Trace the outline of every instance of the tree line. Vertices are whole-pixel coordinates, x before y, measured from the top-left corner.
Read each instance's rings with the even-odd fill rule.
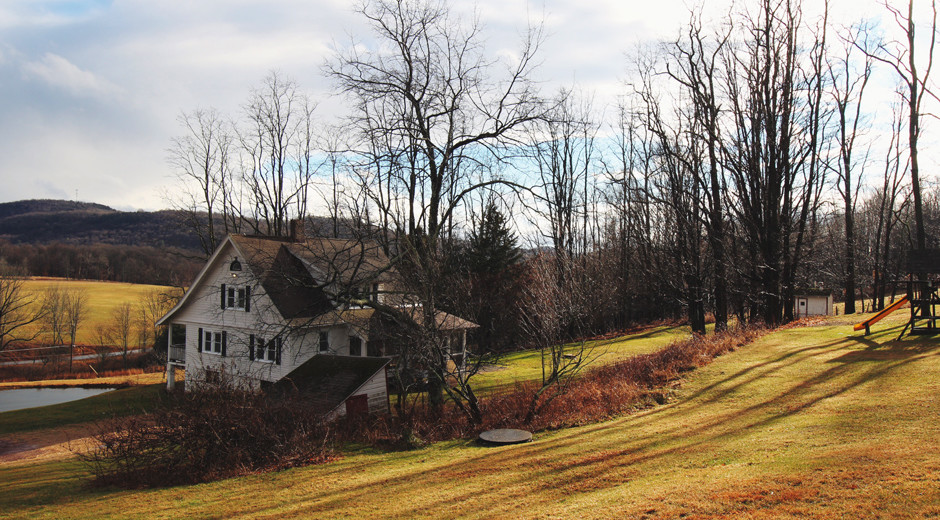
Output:
[[[902,10],[885,3],[886,23],[882,28],[864,20],[839,28],[829,20],[827,5],[818,16],[806,15],[800,0],[757,0],[739,5],[713,23],[694,8],[676,38],[637,50],[625,64],[628,78],[616,106],[595,107],[593,96],[576,85],[547,94],[540,86],[539,65],[546,31],[538,24],[526,28],[511,59],[493,55],[479,20],[460,17],[444,3],[406,0],[374,0],[356,7],[371,29],[370,39],[339,46],[323,69],[349,107],[337,125],[317,120],[313,99],[281,72],[271,72],[251,94],[238,115],[202,108],[180,115],[182,132],[169,149],[181,186],[174,200],[185,211],[207,257],[226,233],[288,234],[288,220],[320,212],[330,219],[322,234],[338,237],[340,226],[355,237],[380,243],[425,315],[415,349],[429,360],[442,359],[445,342],[432,317],[439,308],[479,321],[485,347],[549,345],[645,320],[686,317],[694,332],[704,333],[710,316],[719,332],[733,322],[779,324],[794,319],[793,298],[803,288],[833,289],[846,303],[846,312],[856,312],[858,298],[873,298],[877,309],[895,292],[906,250],[936,246],[939,192],[920,171],[918,149],[928,105],[936,101],[930,77],[936,33],[936,7],[931,0],[921,16],[912,0]],[[472,408],[473,393],[441,368],[436,375],[437,390]],[[896,83],[891,99],[876,98],[873,84]],[[566,366],[560,356],[550,367],[548,381]]]
[[[0,239],[0,257],[6,264],[22,268],[23,274],[32,276],[98,280],[144,284],[184,286],[191,282],[202,266],[198,253],[172,248],[102,244],[81,245],[56,243],[46,244],[15,244]]]

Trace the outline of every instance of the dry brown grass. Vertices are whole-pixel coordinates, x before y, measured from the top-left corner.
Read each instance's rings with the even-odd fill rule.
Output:
[[[556,385],[533,400],[539,388],[536,382],[517,383],[514,387],[482,398],[480,404],[483,424],[473,424],[455,407],[438,412],[419,405],[411,414],[407,430],[425,441],[438,441],[472,437],[481,431],[496,428],[516,428],[539,431],[593,423],[666,402],[670,391],[669,386],[683,374],[749,342],[765,331],[755,328],[744,328],[715,335],[695,336],[673,342],[656,352],[639,355],[617,362],[592,368],[563,384]],[[396,418],[386,417],[341,426],[348,437],[380,445],[394,444],[401,429]]]
[[[684,376],[668,404],[585,426],[543,432],[527,445],[485,449],[471,442],[451,441],[416,450],[387,453],[364,449],[331,463],[199,485],[141,492],[88,490],[86,474],[73,464],[50,462],[0,467],[0,518],[333,518],[579,518],[930,518],[940,516],[940,406],[940,340],[920,337],[895,341],[903,317],[892,318],[868,338],[853,334],[850,321],[833,320],[816,327],[799,327],[773,332]]]

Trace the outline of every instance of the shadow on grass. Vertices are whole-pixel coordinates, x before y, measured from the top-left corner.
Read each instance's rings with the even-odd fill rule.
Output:
[[[645,474],[677,470],[681,465],[711,460],[701,455],[746,437],[760,429],[786,421],[828,399],[843,394],[933,354],[940,346],[929,340],[899,342],[843,337],[823,340],[799,348],[770,347],[771,354],[703,386],[674,403],[639,414],[571,430],[542,435],[543,441],[503,448],[479,448],[463,442],[448,443],[413,452],[359,456],[318,468],[301,468],[264,476],[254,476],[205,485],[187,493],[199,493],[203,500],[187,515],[226,515],[234,488],[241,497],[265,496],[277,488],[282,501],[242,501],[235,509],[244,516],[360,516],[349,511],[377,511],[379,499],[383,518],[482,516],[495,517],[518,516],[521,507],[549,514],[562,500],[622,485]],[[104,504],[117,510],[121,494],[98,497]],[[30,496],[42,484],[16,486]],[[446,457],[435,453],[441,450],[451,451]]]
[[[409,496],[417,485],[426,485],[429,492],[419,500],[403,501],[384,512],[390,518],[401,518],[429,515],[432,511],[497,516],[508,513],[518,501],[524,501],[528,507],[549,507],[560,498],[616,486],[636,477],[645,463],[658,467],[674,465],[683,454],[719,445],[802,412],[827,399],[840,395],[919,359],[917,352],[899,359],[885,359],[875,364],[842,362],[811,372],[764,399],[739,407],[727,406],[724,399],[802,362],[813,363],[812,358],[839,349],[851,348],[851,338],[840,338],[786,352],[742,369],[699,390],[679,403],[638,415],[565,432],[550,440],[517,447],[496,449],[470,448],[452,464],[445,460],[425,464],[420,468],[395,472],[395,477],[371,480],[321,493],[292,503],[290,510],[303,513],[336,512],[379,493],[389,496]],[[673,430],[659,430],[640,435],[623,435],[626,429],[635,430],[655,422],[686,415],[693,411],[704,413],[699,421],[686,420],[687,425]],[[344,468],[335,475],[360,474],[375,470],[384,463],[370,460]],[[578,457],[563,450],[577,450],[583,446],[591,446]],[[936,349],[935,344],[918,349],[921,356]],[[271,509],[259,508],[252,513],[272,513]],[[317,472],[322,481],[332,478]],[[899,348],[895,344],[882,348]],[[491,497],[480,501],[480,495]]]
[[[473,504],[474,514],[497,515],[507,512],[506,502],[518,498],[530,506],[549,505],[559,497],[575,493],[585,493],[622,484],[641,470],[637,466],[650,463],[657,467],[673,465],[686,453],[718,446],[754,431],[785,420],[826,400],[843,394],[859,386],[881,378],[937,349],[937,345],[920,345],[912,349],[909,345],[888,344],[877,347],[907,352],[900,358],[886,358],[875,364],[842,362],[809,373],[768,398],[740,408],[708,405],[722,401],[722,397],[801,362],[812,362],[812,357],[839,349],[851,348],[852,338],[842,338],[817,345],[786,352],[740,371],[698,392],[678,406],[673,406],[609,423],[600,424],[561,434],[562,438],[494,453],[477,452],[472,457],[462,457],[458,467],[440,467],[409,473],[405,480],[412,482],[465,482],[472,479],[484,486],[484,493],[496,493],[501,499]],[[349,500],[366,499],[370,487],[391,485],[393,494],[398,483],[376,482],[328,494],[298,507],[310,507],[315,511],[327,511],[341,507]],[[623,430],[663,420],[663,414],[684,415],[693,410],[705,413],[705,420],[671,431],[660,431],[638,436],[628,436],[624,443]],[[481,489],[474,485],[474,492],[449,494],[447,499],[425,501],[396,511],[393,516],[402,518],[473,500]],[[557,459],[558,450],[588,445],[592,450],[576,458]],[[487,477],[501,475],[507,471],[514,471],[516,477],[507,482],[504,477],[499,490],[486,486]],[[408,487],[404,486],[397,491],[406,493]],[[721,387],[731,382],[731,389]]]

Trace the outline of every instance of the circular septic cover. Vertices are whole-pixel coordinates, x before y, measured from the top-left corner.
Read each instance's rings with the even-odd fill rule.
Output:
[[[532,440],[532,433],[524,430],[514,429],[495,429],[482,432],[479,436],[480,441],[490,445],[505,445],[529,442]]]

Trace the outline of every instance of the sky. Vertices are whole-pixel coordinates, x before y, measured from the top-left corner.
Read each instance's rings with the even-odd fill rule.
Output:
[[[167,160],[172,138],[183,133],[177,119],[181,113],[209,107],[234,115],[253,89],[272,69],[293,79],[319,103],[317,117],[329,122],[347,111],[321,69],[337,48],[368,37],[365,26],[345,0],[145,0],[0,0],[0,183],[0,202],[37,198],[54,198],[102,203],[123,210],[168,208],[167,195],[173,188],[173,171]],[[673,38],[686,19],[690,3],[683,0],[482,0],[453,2],[456,10],[469,13],[475,9],[486,30],[488,51],[494,55],[515,50],[528,23],[544,20],[548,38],[540,52],[543,62],[537,74],[547,92],[574,84],[595,95],[595,105],[602,109],[621,93],[628,65],[626,54],[638,44]],[[847,22],[861,16],[877,17],[885,10],[874,0],[833,0],[833,18]],[[728,0],[705,1],[705,15],[720,19],[728,12]],[[807,0],[805,10],[812,10],[820,3]]]

